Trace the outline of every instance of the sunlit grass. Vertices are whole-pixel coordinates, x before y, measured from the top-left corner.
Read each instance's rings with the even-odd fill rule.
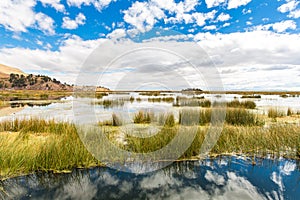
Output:
[[[48,100],[60,99],[64,97],[72,95],[73,92],[69,91],[55,91],[35,90],[8,90],[10,91],[4,90],[0,90],[0,100],[7,100],[5,101],[14,100],[41,100],[50,99]]]
[[[239,126],[225,125],[223,128],[219,138],[217,142],[209,154],[224,154],[229,153],[244,154],[250,156],[261,156],[263,157],[267,155],[280,156],[291,158],[299,158],[300,152],[300,127],[295,125],[274,125],[267,128],[256,126]],[[162,128],[160,132],[154,136],[149,138],[140,138],[129,135],[126,136],[126,140],[128,144],[123,146],[124,149],[140,153],[146,153],[158,150],[164,147],[176,137],[180,137],[181,141],[189,139],[182,135],[186,133],[178,131],[180,126],[176,126],[171,128]],[[201,147],[205,138],[207,135],[208,126],[203,127],[199,127],[195,137],[192,143],[185,153],[180,157],[186,159],[199,155]],[[171,151],[178,151],[176,148]]]
[[[285,116],[285,113],[281,110],[277,108],[269,108],[268,111],[268,116],[269,118],[273,118],[274,119],[278,117],[282,117]]]
[[[74,125],[67,123],[57,123],[53,121],[48,121],[36,119],[31,119],[29,120],[16,120],[12,122],[6,121],[0,123],[0,177],[4,178],[10,176],[30,173],[38,170],[47,171],[59,171],[70,170],[76,167],[86,167],[100,165],[100,164],[85,148],[78,136]]]

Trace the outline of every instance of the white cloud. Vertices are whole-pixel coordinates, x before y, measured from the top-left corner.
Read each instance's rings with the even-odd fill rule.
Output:
[[[291,20],[285,20],[287,21],[283,21],[272,24],[273,29],[277,32],[284,32],[289,29],[294,30],[295,30],[297,26],[296,25],[295,21]]]
[[[65,9],[64,5],[59,2],[62,0],[38,0],[44,5],[42,6],[46,6],[48,5],[52,7],[58,11],[60,12],[64,12],[65,10]]]
[[[224,22],[223,27],[227,27],[230,26],[230,23],[225,23]]]
[[[295,18],[296,19],[300,17],[300,9],[296,9],[300,2],[300,1],[292,0],[287,0],[287,3],[283,4],[279,7],[278,8],[277,10],[282,13],[288,13],[287,17],[291,18]]]
[[[288,17],[297,19],[298,18],[300,17],[300,9],[296,9],[298,10],[294,10],[289,13]]]
[[[85,6],[92,5],[99,11],[100,11],[105,8],[112,2],[117,1],[115,0],[67,0],[67,4],[70,6],[74,6],[80,8],[82,4],[83,5],[87,5]]]
[[[146,31],[151,30],[157,21],[158,20],[164,18],[165,16],[164,12],[158,7],[154,5],[150,4],[146,2],[135,2],[128,10],[124,11],[124,21],[130,24],[135,28],[141,32],[145,32]]]
[[[57,51],[51,51],[47,49],[52,47],[49,44],[45,50],[38,49],[34,50],[19,47],[11,48],[4,48],[0,49],[0,60],[7,65],[17,67],[29,73],[38,73],[38,71],[49,71],[55,77],[65,82],[74,83],[74,81],[77,76],[81,66],[87,57],[96,47],[102,43],[106,39],[90,40],[83,40],[77,36],[70,36],[63,41]]]
[[[295,9],[300,2],[295,0],[292,0],[288,1],[288,2],[284,4],[279,7],[278,8],[277,10],[282,13],[290,12],[291,11]]]
[[[79,25],[84,25],[85,23],[86,17],[81,13],[79,13],[74,20],[73,20],[68,17],[64,17],[63,20],[62,28],[69,29],[77,29]]]
[[[217,21],[223,21],[221,22],[226,21],[227,21],[231,18],[229,14],[222,13],[217,17]]]
[[[105,36],[108,38],[117,39],[122,38],[126,36],[126,32],[125,29],[116,29],[110,33]]]
[[[252,22],[251,21],[247,21],[246,24],[247,25],[252,25]]]
[[[36,28],[48,34],[55,34],[54,27],[54,20],[48,16],[40,12],[36,14],[33,9],[36,4],[36,0],[27,0],[19,1],[7,0],[3,0],[0,5],[0,22],[4,27],[6,29],[15,32],[27,32],[27,27]]]
[[[251,30],[271,30],[272,27],[273,31],[280,33],[284,32],[290,29],[290,30],[294,30],[298,27],[297,26],[295,22],[296,21],[291,20],[287,20],[279,22],[263,25],[259,25],[251,28]]]
[[[228,7],[226,8],[231,9],[238,8],[238,7],[246,5],[252,1],[253,0],[229,0],[228,3]]]
[[[40,30],[47,34],[51,35],[55,34],[54,25],[54,20],[48,16],[42,13],[38,13],[35,15],[35,19],[39,30]]]
[[[215,34],[208,33],[200,33],[195,36],[195,39],[204,50],[211,56],[219,59],[217,67],[221,70],[224,68],[236,72],[234,73],[222,74],[222,80],[226,88],[235,89],[244,89],[249,90],[249,88],[278,90],[281,89],[296,90],[300,85],[300,81],[298,77],[299,71],[296,70],[300,68],[300,61],[297,56],[300,55],[300,34],[291,34],[275,33],[271,31],[260,31],[247,32],[239,32],[227,34],[223,34],[219,33]],[[275,66],[281,66],[281,70],[269,70],[267,74],[262,68],[272,68]]]
[[[217,29],[216,25],[211,25],[203,27],[204,30],[216,30]]]
[[[156,22],[163,19],[165,23],[193,23],[195,20],[190,12],[194,10],[199,3],[199,1],[195,0],[187,0],[176,3],[172,0],[167,0],[163,1],[157,0],[151,0],[148,2],[134,2],[128,10],[124,11],[124,21],[132,25],[136,29],[141,32],[147,31],[153,28]],[[166,13],[170,14],[175,16],[167,18]]]
[[[245,7],[242,11],[243,14],[246,15],[244,14],[248,14],[252,13],[252,10],[250,9],[245,9]]]
[[[36,4],[37,3],[33,0],[25,0],[21,2],[20,1],[6,0],[2,0],[0,4],[0,24],[2,24],[6,29],[17,32],[26,32],[27,27],[28,27],[32,26],[35,22],[35,14],[33,10],[33,8]]]
[[[193,13],[192,15],[195,20],[197,25],[199,26],[203,26],[205,25],[207,20],[213,20],[215,18],[215,14],[218,12],[215,10],[212,11],[208,13]]]
[[[218,6],[221,4],[225,3],[227,0],[205,0],[205,2],[207,6],[207,8],[210,8]]]

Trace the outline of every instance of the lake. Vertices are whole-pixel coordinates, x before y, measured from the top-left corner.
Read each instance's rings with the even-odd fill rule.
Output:
[[[0,182],[0,198],[9,199],[108,199],[257,199],[297,199],[300,195],[300,180],[299,161],[288,160],[280,158],[275,160],[267,159],[256,159],[257,165],[253,166],[251,160],[243,157],[232,156],[230,157],[220,157],[213,159],[207,159],[199,161],[190,161],[176,162],[166,168],[146,174],[137,174],[118,171],[109,168],[101,167],[89,169],[77,169],[68,174],[38,173],[20,177],[13,178]]]

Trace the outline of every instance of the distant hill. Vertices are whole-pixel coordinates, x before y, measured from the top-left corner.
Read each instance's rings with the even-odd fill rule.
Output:
[[[67,84],[62,84],[60,81],[56,80],[44,75],[39,75],[27,74],[22,71],[19,69],[0,64],[0,89],[18,89],[39,90],[57,90],[72,91],[73,87]]]
[[[22,71],[19,69],[1,64],[0,65],[0,90],[7,89],[14,89],[23,90],[21,89],[30,90],[43,90],[64,91],[73,91],[74,87],[70,85],[65,83],[61,83],[60,81],[50,77],[43,75],[39,75],[27,74]],[[110,91],[109,89],[104,87],[98,86],[97,88],[97,92],[104,91]]]
[[[21,75],[22,74],[26,76],[27,74],[22,71],[19,69],[11,67],[1,64],[0,65],[0,78],[8,78],[11,73],[17,74]]]

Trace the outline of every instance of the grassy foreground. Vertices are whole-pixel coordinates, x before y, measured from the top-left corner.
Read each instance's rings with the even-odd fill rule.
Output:
[[[101,164],[89,153],[81,142],[76,132],[76,129],[74,125],[66,123],[57,123],[53,121],[48,121],[42,120],[33,119],[29,120],[16,120],[13,122],[0,122],[0,179],[13,176],[25,174],[40,170],[45,171],[67,171],[77,167],[87,167],[99,165]]]
[[[0,179],[34,172],[39,170],[44,171],[64,172],[69,171],[74,168],[87,168],[93,166],[101,166],[102,164],[89,153],[84,146],[79,138],[74,124],[34,119],[28,120],[16,120],[13,122],[5,121],[0,123]],[[268,126],[253,124],[230,123],[236,118],[232,117],[232,119],[225,122],[220,136],[209,155],[232,153],[263,157],[267,155],[280,156],[296,159],[300,159],[300,126],[296,124],[275,123]],[[107,135],[109,139],[112,143],[121,148],[131,152],[146,153],[158,150],[170,143],[175,137],[180,136],[178,145],[188,139],[189,133],[184,131],[178,131],[182,126],[187,130],[190,128],[196,128],[196,135],[191,145],[182,156],[181,159],[189,159],[199,155],[200,149],[207,134],[209,127],[209,123],[199,124],[178,124],[171,115],[167,115],[165,124],[159,123],[160,130],[156,135],[146,138],[141,138],[135,137],[129,134],[125,134],[125,143],[121,143],[115,140],[119,133],[120,126],[100,125],[108,130]],[[93,142],[98,135],[94,133],[89,136]],[[149,124],[134,124],[138,126],[149,126]],[[246,114],[238,110],[236,114]],[[176,148],[171,150],[176,151]]]

